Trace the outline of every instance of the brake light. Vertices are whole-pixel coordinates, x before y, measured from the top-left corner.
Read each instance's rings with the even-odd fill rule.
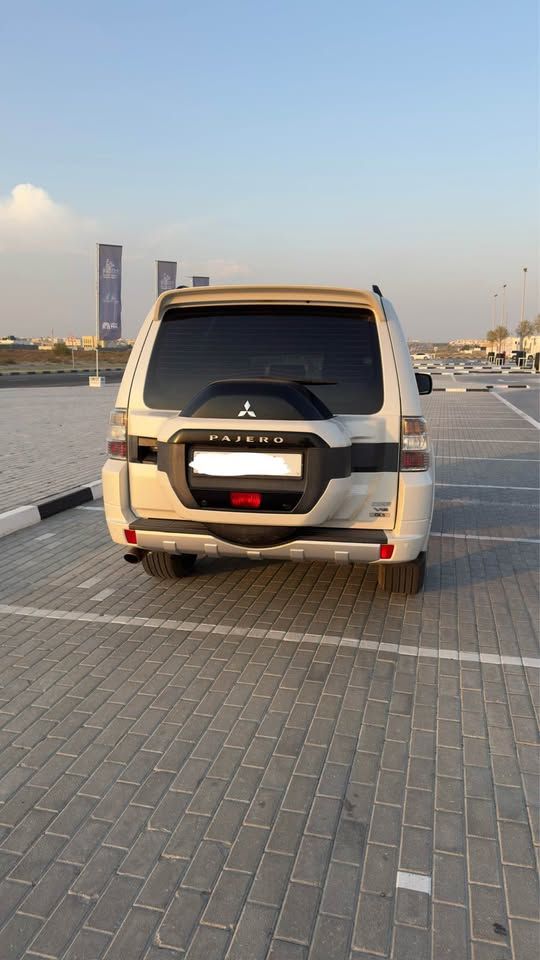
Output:
[[[230,492],[230,502],[233,507],[244,508],[258,508],[262,501],[262,495],[258,493]]]
[[[425,471],[429,469],[430,463],[429,443],[425,419],[421,417],[402,417],[400,470],[406,472],[417,471]]]
[[[125,538],[127,543],[135,545],[137,544],[137,534],[136,530],[126,528],[124,531]]]
[[[391,558],[393,554],[394,550],[394,544],[382,544],[380,547],[380,560],[387,560]]]
[[[108,453],[109,457],[117,459],[126,459],[127,455],[127,445],[125,441],[108,440]]]
[[[107,436],[107,450],[109,458],[127,460],[127,410],[115,408],[111,413],[109,419],[109,426]]]

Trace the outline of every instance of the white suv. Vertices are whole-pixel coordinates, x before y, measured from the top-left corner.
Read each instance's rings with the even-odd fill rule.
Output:
[[[197,556],[377,564],[381,589],[412,594],[422,587],[432,512],[434,481],[428,440],[419,394],[431,392],[431,377],[413,372],[408,347],[392,305],[373,287],[373,292],[313,286],[219,286],[170,290],[159,297],[138,333],[110,420],[107,461],[102,471],[106,517],[112,539],[127,548],[126,560],[142,563],[147,573],[160,578],[184,576],[192,570]]]

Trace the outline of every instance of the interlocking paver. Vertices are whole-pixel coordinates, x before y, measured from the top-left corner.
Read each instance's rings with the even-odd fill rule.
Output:
[[[327,565],[204,561],[196,575],[174,584],[156,584],[123,563],[104,531],[100,511],[80,511],[57,516],[42,526],[54,535],[39,544],[31,528],[7,539],[0,563],[0,621],[0,792],[0,916],[23,959],[48,953],[46,938],[62,960],[95,958],[245,960],[245,944],[251,944],[250,960],[380,959],[495,960],[531,955],[536,936],[534,842],[537,838],[538,782],[535,774],[537,670],[514,663],[459,661],[433,656],[437,649],[537,657],[534,545],[432,538],[426,590],[417,597],[380,596],[373,571]],[[439,487],[434,530],[513,535],[521,523],[505,490]],[[437,462],[441,482],[464,483],[503,482],[535,487],[532,465],[464,460],[465,445],[452,443]],[[485,415],[496,399],[429,398],[433,436],[452,425],[466,432],[468,416]],[[401,656],[395,649],[359,649],[360,640],[429,646],[430,656]],[[397,869],[432,877],[432,894],[396,887]],[[26,925],[25,902],[37,903],[39,925]],[[493,503],[508,500],[509,520]],[[57,870],[49,901],[42,893]],[[65,871],[75,871],[65,889]]]
[[[309,944],[317,913],[320,896],[319,887],[291,881],[288,887],[283,906],[276,929],[276,935],[281,938],[288,939],[301,944]]]
[[[0,932],[0,955],[7,960],[19,960],[23,952],[38,931],[42,924],[42,920],[32,916],[16,913],[7,923]]]
[[[68,387],[7,388],[2,390],[0,426],[6,441],[13,436],[13,441],[5,449],[5,465],[0,475],[2,487],[2,508],[7,510],[22,504],[34,503],[98,479],[104,456],[104,440],[108,418],[118,388],[118,384],[109,384],[89,396],[88,385]],[[65,414],[74,405],[84,405],[85,421],[84,442],[76,419]],[[18,424],[17,437],[8,427],[14,422]],[[45,458],[47,463],[46,472],[42,467]]]
[[[37,937],[31,943],[31,952],[41,953],[55,957],[61,957],[72,939],[74,934],[82,924],[91,907],[90,903],[85,899],[71,894],[67,894],[40,930]]]

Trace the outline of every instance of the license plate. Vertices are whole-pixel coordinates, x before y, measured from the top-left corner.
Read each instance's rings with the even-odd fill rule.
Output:
[[[252,477],[269,478],[276,477],[298,479],[302,477],[302,454],[293,453],[246,451],[210,451],[194,450],[189,465],[195,476],[230,478]]]

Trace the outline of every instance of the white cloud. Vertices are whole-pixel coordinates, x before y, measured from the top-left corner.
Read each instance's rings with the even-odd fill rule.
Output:
[[[7,197],[0,197],[0,252],[33,252],[56,253],[64,251],[75,252],[82,248],[87,249],[95,233],[96,227],[95,223],[78,215],[67,207],[54,201],[45,190],[32,184],[17,184]]]
[[[224,259],[213,259],[208,262],[208,273],[211,277],[211,281],[236,279],[234,278],[245,278],[249,276],[251,272],[250,267],[245,263]]]

